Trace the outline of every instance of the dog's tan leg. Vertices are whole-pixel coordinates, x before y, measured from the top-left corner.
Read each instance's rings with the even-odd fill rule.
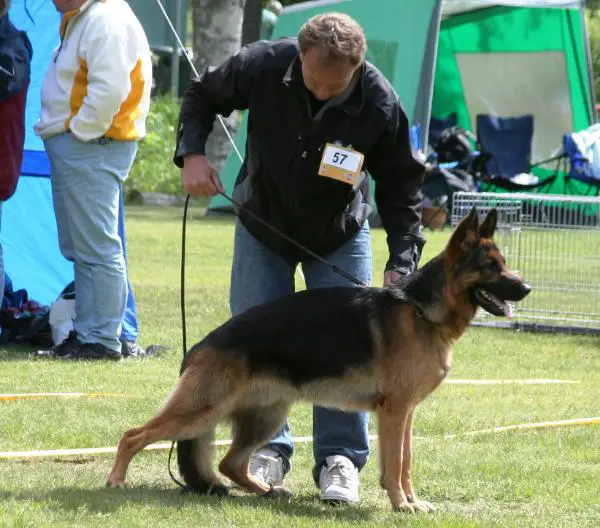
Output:
[[[380,452],[382,458],[381,467],[381,483],[387,493],[394,510],[404,511],[414,513],[414,508],[408,501],[401,484],[403,457],[404,432],[410,408],[406,403],[385,401],[377,408]]]
[[[214,427],[218,417],[213,410],[196,413],[174,414],[167,408],[145,425],[125,432],[119,443],[115,460],[107,482],[107,487],[126,487],[125,478],[128,467],[133,457],[140,451],[149,445],[162,440],[179,440],[190,439],[202,436],[204,430]]]
[[[416,511],[423,512],[430,512],[435,510],[434,506],[428,502],[419,500],[416,495],[413,489],[411,472],[412,468],[412,439],[413,441],[412,429],[414,409],[409,412],[404,431],[402,466],[401,483],[408,502],[413,506]]]
[[[249,460],[257,449],[261,447],[272,438],[283,425],[290,406],[289,402],[283,401],[269,406],[246,409],[235,412],[232,416],[233,424],[232,428],[233,440],[229,450],[219,465],[219,471],[243,488],[250,492],[271,497],[289,497],[290,493],[281,486],[274,487],[264,483],[248,474]]]
[[[132,458],[141,450],[152,443],[163,440],[183,440],[199,438],[215,427],[218,422],[230,411],[239,395],[246,387],[245,382],[238,366],[225,365],[217,359],[206,354],[184,371],[173,394],[161,412],[142,427],[131,429],[124,434],[119,443],[113,467],[108,478],[107,487],[124,487],[127,469]],[[214,376],[215,369],[220,369],[220,376]]]

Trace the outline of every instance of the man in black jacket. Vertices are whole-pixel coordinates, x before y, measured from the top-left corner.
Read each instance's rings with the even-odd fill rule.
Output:
[[[408,120],[391,85],[375,67],[364,60],[367,43],[361,27],[348,15],[329,13],[310,18],[301,29],[297,39],[283,39],[273,42],[261,41],[244,48],[216,69],[209,69],[188,87],[183,100],[174,162],[182,168],[185,191],[200,196],[211,196],[223,191],[219,176],[205,155],[205,145],[217,114],[228,115],[235,109],[248,109],[248,136],[244,161],[235,184],[234,197],[245,207],[238,211],[232,269],[230,303],[233,315],[294,291],[294,269],[301,262],[308,288],[352,284],[254,219],[247,209],[290,237],[366,283],[371,283],[372,267],[368,217],[371,209],[368,172],[376,182],[375,199],[387,236],[389,255],[383,282],[388,283],[415,269],[424,241],[420,234],[421,202],[420,189],[424,168],[411,154]],[[354,502],[358,501],[358,473],[368,458],[367,413],[347,413],[315,406],[313,416],[315,466],[314,475],[323,500]],[[268,445],[258,451],[251,461],[250,472],[268,483],[278,486],[289,469],[293,446],[288,426]]]

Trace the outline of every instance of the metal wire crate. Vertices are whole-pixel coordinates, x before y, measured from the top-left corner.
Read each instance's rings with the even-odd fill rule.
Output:
[[[498,226],[495,238],[511,269],[521,274],[533,288],[531,294],[523,301],[513,306],[514,317],[510,322],[498,319],[480,310],[474,324],[490,326],[511,327],[583,333],[600,333],[600,197],[592,197],[522,193],[469,193],[459,192],[454,194],[452,216],[453,227],[475,206],[482,219],[493,206],[498,209]]]

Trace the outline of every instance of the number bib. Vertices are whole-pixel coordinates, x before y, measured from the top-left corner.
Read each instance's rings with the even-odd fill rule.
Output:
[[[321,176],[338,180],[353,186],[358,182],[365,155],[353,149],[328,143],[325,146],[318,174]]]

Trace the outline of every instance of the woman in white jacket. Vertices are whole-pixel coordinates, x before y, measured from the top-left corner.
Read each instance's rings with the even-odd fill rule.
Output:
[[[141,25],[125,0],[52,0],[62,17],[60,31],[61,41],[47,72],[42,89],[42,104],[40,117],[35,126],[36,133],[43,138],[51,165],[52,187],[61,253],[75,264],[76,295],[74,329],[64,341],[54,347],[55,357],[69,359],[117,359],[121,358],[120,327],[126,305],[127,278],[123,251],[118,233],[119,194],[135,157],[138,142],[145,134],[145,123],[149,107],[152,71],[150,48]]]

